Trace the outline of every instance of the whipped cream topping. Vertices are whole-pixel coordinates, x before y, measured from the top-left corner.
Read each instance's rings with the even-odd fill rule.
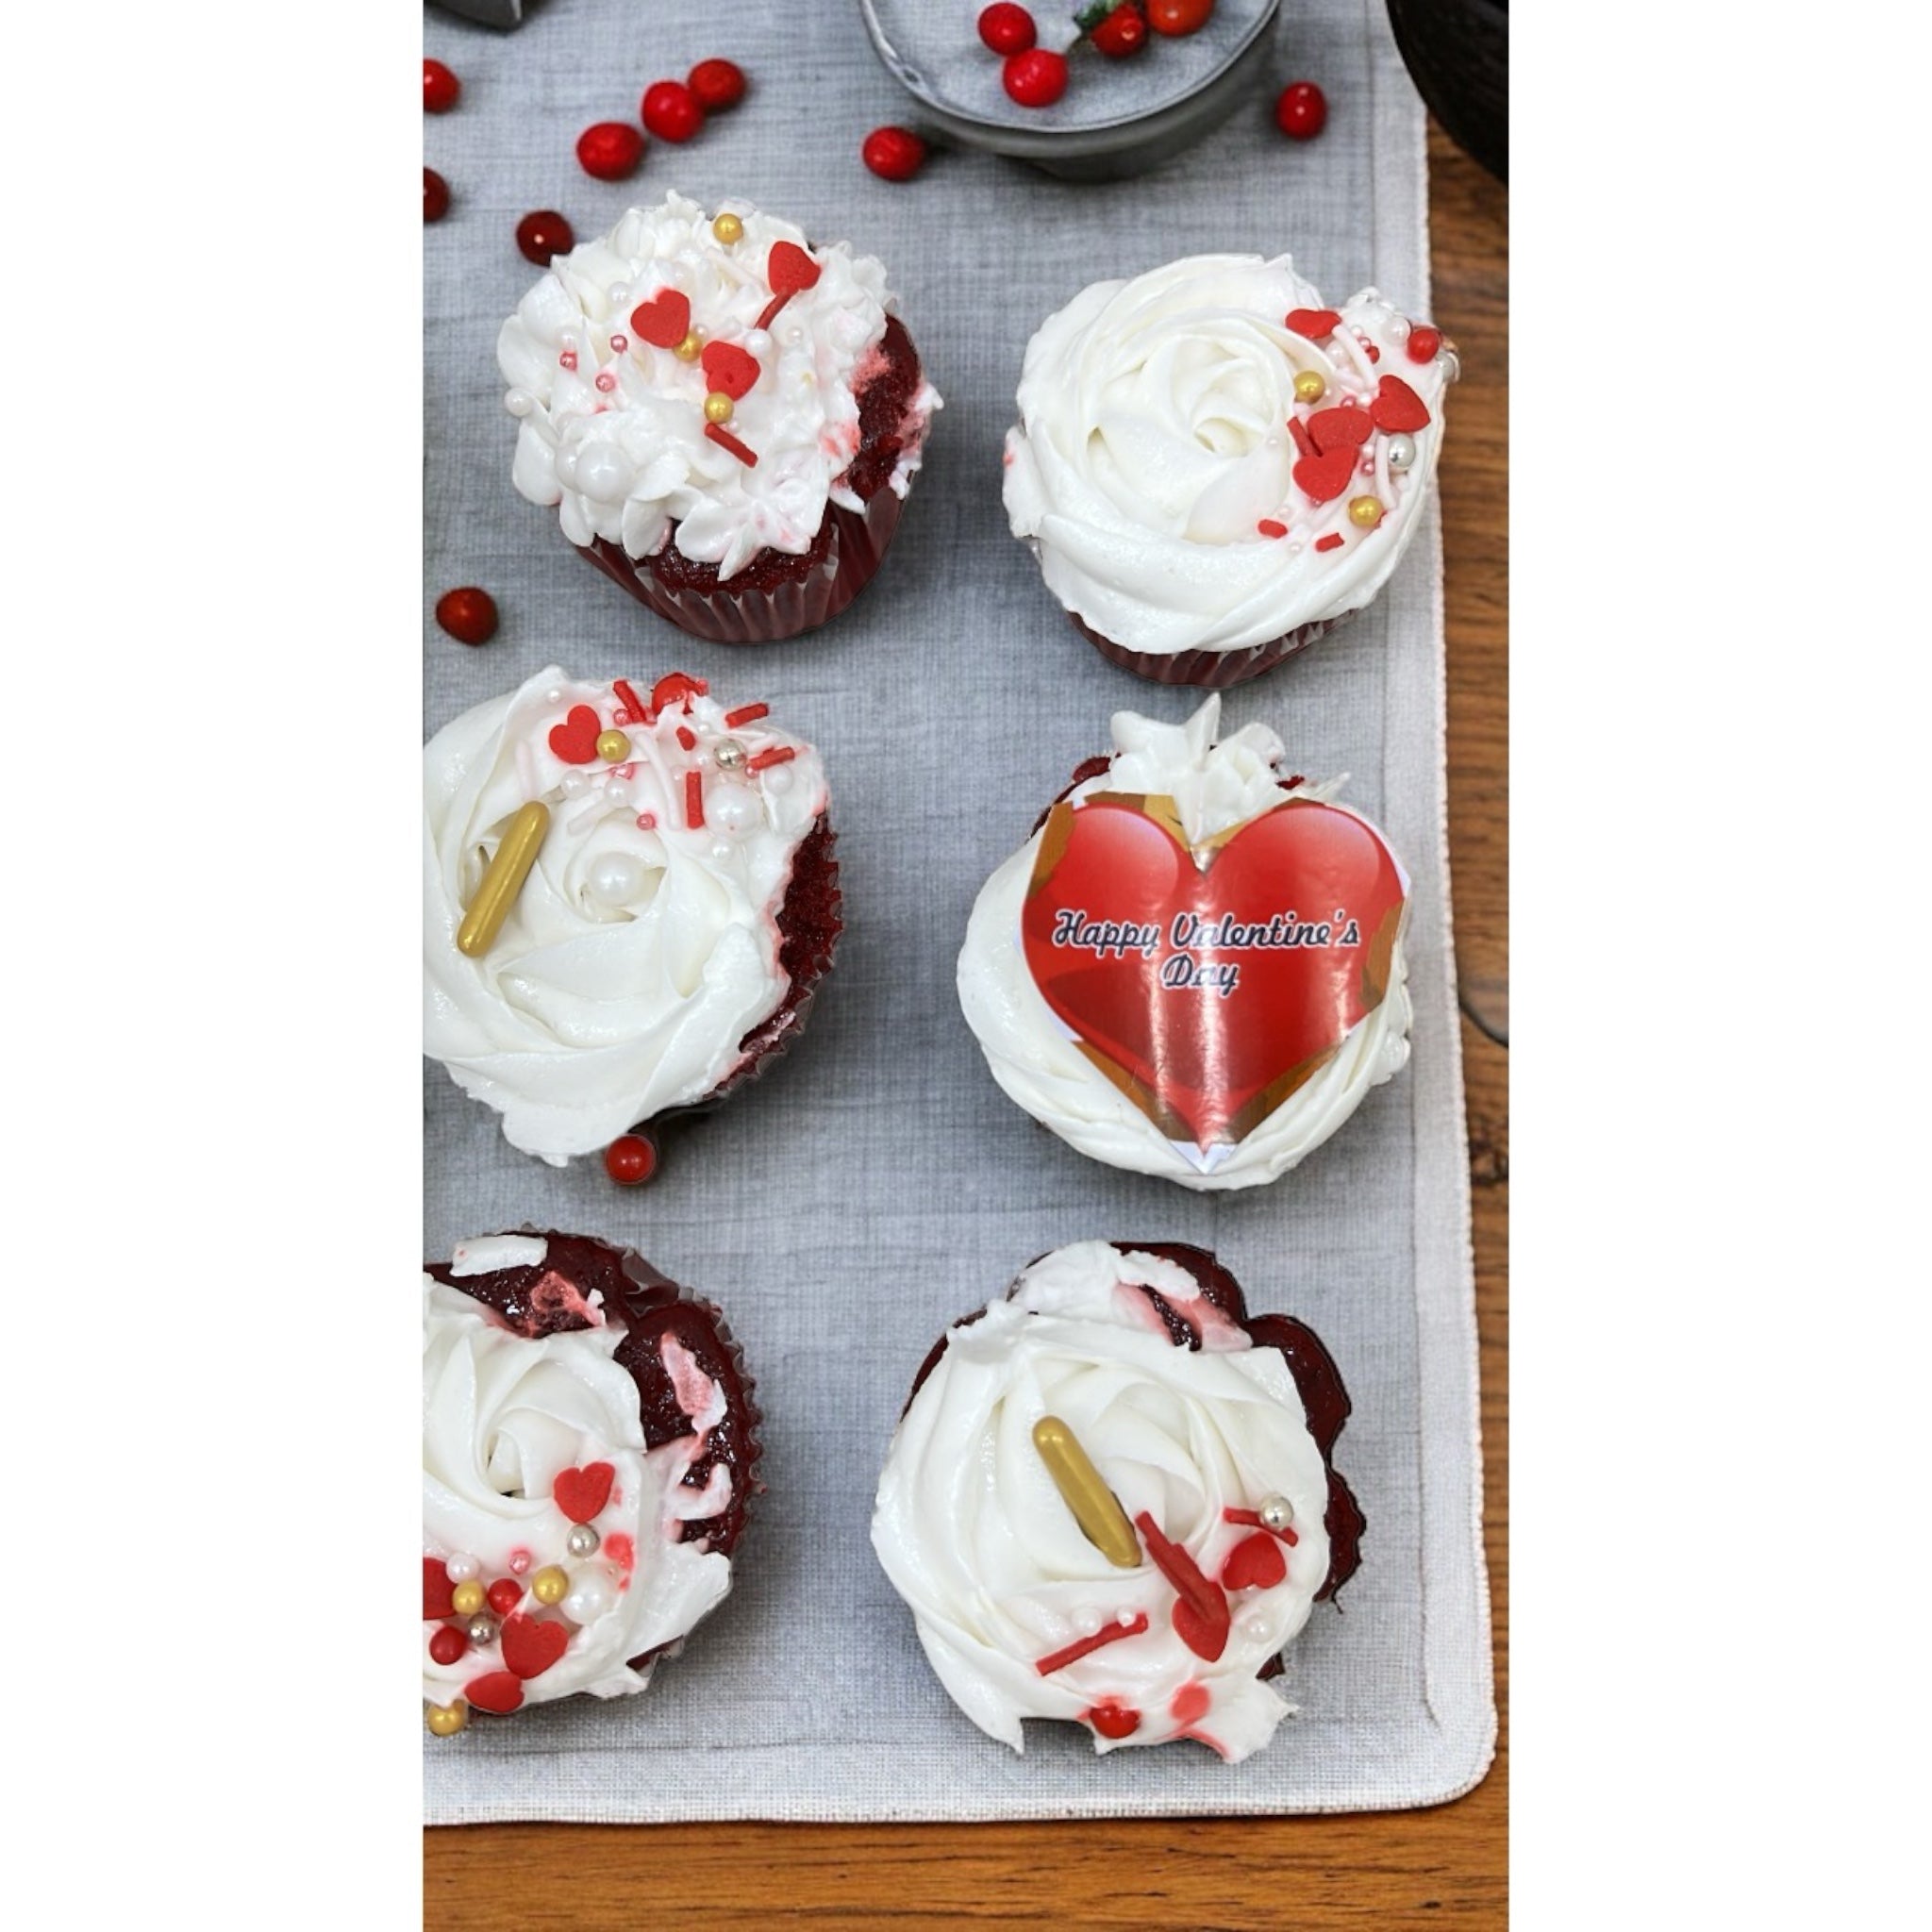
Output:
[[[1287,1362],[1215,1308],[1185,1269],[1164,1258],[1087,1241],[1053,1252],[1022,1274],[1011,1295],[949,1333],[945,1348],[900,1423],[880,1480],[871,1536],[882,1567],[913,1611],[924,1650],[947,1690],[981,1730],[1023,1751],[1023,1719],[1051,1718],[1089,1723],[1098,1752],[1191,1736],[1237,1762],[1266,1743],[1291,1707],[1255,1674],[1301,1630],[1328,1573],[1327,1474]],[[1238,1546],[1266,1533],[1224,1516],[1282,1497],[1291,1506],[1293,1544],[1275,1543],[1284,1568],[1270,1584],[1272,1559],[1228,1577],[1225,1647],[1210,1659],[1175,1627],[1176,1588],[1149,1553],[1136,1569],[1116,1568],[1084,1535],[1032,1441],[1033,1425],[1049,1414],[1066,1423],[1131,1522],[1143,1511],[1207,1579],[1222,1579]],[[1153,1288],[1198,1337],[1199,1348],[1176,1346],[1144,1288]],[[1116,1628],[1124,1633],[1061,1663],[1058,1654]]]
[[[959,1004],[997,1082],[1013,1101],[1083,1154],[1110,1165],[1168,1178],[1203,1191],[1265,1185],[1295,1166],[1347,1121],[1370,1091],[1407,1065],[1411,1019],[1403,939],[1396,937],[1384,998],[1348,1032],[1334,1056],[1231,1147],[1219,1147],[1205,1170],[1195,1150],[1174,1141],[1093,1063],[1046,1002],[1028,965],[1021,936],[1022,913],[1043,834],[1040,832],[991,874],[975,901],[956,971]],[[1074,789],[1074,801],[1101,791],[1172,798],[1187,839],[1196,847],[1281,804],[1283,744],[1271,728],[1254,722],[1217,741],[1221,699],[1214,693],[1180,726],[1123,710],[1110,721],[1116,749],[1108,771]],[[1375,828],[1336,797],[1344,780],[1299,786],[1293,796],[1319,800]]]
[[[521,1586],[511,1618],[545,1628],[562,1628],[567,1636],[505,1653],[503,1633],[442,1664],[425,1655],[423,1695],[433,1706],[448,1707],[482,1678],[499,1679],[493,1695],[486,1685],[478,1707],[500,1708],[505,1671],[520,1679],[522,1705],[582,1693],[609,1698],[644,1690],[653,1669],[628,1660],[681,1640],[729,1591],[730,1562],[703,1540],[681,1541],[684,1523],[718,1513],[729,1500],[730,1472],[717,1463],[704,1491],[682,1484],[725,1408],[724,1394],[669,1335],[661,1343],[693,1432],[646,1450],[635,1380],[612,1359],[624,1331],[610,1322],[529,1340],[511,1331],[484,1305],[424,1274],[424,1551],[458,1579]],[[559,1476],[599,1466],[611,1470],[608,1499],[588,1522],[599,1540],[591,1556],[571,1554],[573,1523],[554,1495]],[[570,1588],[559,1604],[543,1607],[529,1590],[532,1578],[552,1566],[565,1571]],[[533,1675],[523,1671],[554,1654]]]
[[[741,1041],[777,1008],[789,987],[776,923],[798,848],[828,804],[819,754],[750,708],[721,705],[697,681],[674,676],[634,691],[650,716],[638,718],[614,684],[573,680],[554,666],[445,725],[425,750],[425,1047],[467,1092],[498,1109],[510,1143],[556,1165],[602,1148],[639,1121],[709,1094],[741,1062]],[[475,958],[459,952],[456,935],[511,820],[530,801],[543,802],[552,816],[534,864],[492,944]],[[619,759],[598,753],[594,739],[614,728],[629,741]]]
[[[1004,498],[1013,532],[1034,548],[1049,589],[1093,630],[1127,648],[1153,655],[1246,649],[1365,606],[1388,579],[1415,531],[1440,449],[1442,393],[1456,365],[1446,349],[1418,362],[1405,351],[1416,327],[1371,288],[1332,314],[1285,256],[1211,255],[1185,258],[1129,280],[1092,284],[1044,323],[1027,345],[1018,394],[1019,423],[1007,436]],[[1322,413],[1353,408],[1404,421],[1385,377],[1406,386],[1427,410],[1425,426],[1335,439]],[[1382,508],[1374,528],[1354,522],[1350,505],[1366,496]],[[1351,452],[1354,461],[1307,448],[1311,434]],[[1320,377],[1318,396],[1297,396],[1297,375]]]
[[[655,209],[631,208],[609,235],[559,255],[502,327],[496,348],[509,411],[520,419],[512,481],[530,502],[558,507],[564,536],[580,546],[602,537],[637,558],[658,554],[671,540],[687,558],[714,565],[726,580],[764,547],[798,556],[811,547],[830,501],[856,511],[864,506],[841,480],[861,442],[857,391],[875,373],[891,299],[882,264],[840,243],[809,248],[797,225],[730,201],[710,213],[675,192]],[[913,400],[891,488],[903,497],[918,464],[925,423],[941,399],[928,383]],[[707,429],[706,396],[722,389],[735,397],[726,433],[758,459],[750,464]],[[728,350],[740,375],[676,354],[675,341],[689,331]],[[775,291],[803,261],[818,272],[811,287],[797,289],[764,325]],[[712,232],[715,213],[738,214],[743,233],[727,244]]]

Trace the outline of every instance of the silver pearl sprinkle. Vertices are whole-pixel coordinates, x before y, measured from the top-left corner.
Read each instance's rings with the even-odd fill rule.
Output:
[[[740,741],[730,738],[723,738],[716,743],[713,754],[718,769],[728,772],[737,770],[745,764],[747,755],[745,748]]]
[[[589,1524],[579,1524],[573,1526],[567,1537],[566,1545],[569,1555],[584,1558],[596,1552],[600,1542],[599,1533]]]
[[[1386,448],[1386,455],[1390,471],[1400,474],[1408,470],[1415,460],[1416,447],[1413,438],[1406,433],[1397,433],[1390,437]]]
[[[1293,1509],[1288,1498],[1277,1494],[1265,1498],[1258,1507],[1257,1514],[1263,1525],[1271,1531],[1279,1531],[1290,1527],[1293,1521]]]
[[[465,1626],[465,1635],[472,1645],[478,1648],[486,1647],[496,1640],[498,1627],[495,1618],[487,1614],[479,1613],[470,1619]]]
[[[1458,381],[1461,372],[1461,366],[1459,357],[1454,345],[1445,341],[1440,352],[1445,385]]]

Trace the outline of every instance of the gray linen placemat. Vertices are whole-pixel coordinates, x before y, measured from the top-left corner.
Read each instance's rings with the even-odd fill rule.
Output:
[[[1084,1160],[998,1092],[957,1009],[953,966],[973,895],[1124,706],[1175,721],[1197,700],[1112,669],[1070,628],[1004,523],[998,457],[1025,339],[1084,283],[1208,249],[1287,249],[1330,301],[1373,282],[1415,314],[1428,312],[1423,113],[1373,0],[1317,0],[1280,24],[1272,82],[1316,77],[1332,106],[1327,132],[1301,146],[1273,132],[1267,97],[1159,175],[1108,187],[1068,187],[979,154],[943,154],[909,187],[876,182],[856,158],[864,132],[908,113],[848,7],[640,8],[621,0],[550,0],[508,37],[429,12],[425,41],[464,81],[460,108],[425,122],[426,158],[452,184],[453,212],[425,232],[425,726],[557,662],[584,676],[695,671],[738,702],[760,699],[824,751],[839,832],[847,931],[803,1041],[756,1085],[670,1139],[660,1177],[640,1191],[614,1189],[593,1160],[558,1173],[519,1155],[433,1064],[426,1081],[426,1248],[525,1221],[620,1239],[724,1306],[760,1386],[769,1491],[740,1550],[734,1594],[641,1697],[550,1705],[427,1745],[428,1820],[898,1820],[1274,1812],[1419,1806],[1465,1790],[1489,1765],[1495,1732],[1481,1508],[1468,1200],[1446,880],[1439,532],[1425,528],[1378,604],[1298,660],[1226,699],[1224,727],[1265,717],[1284,735],[1296,771],[1354,774],[1347,797],[1381,823],[1413,872],[1414,1060],[1304,1167],[1273,1188],[1207,1197]],[[1035,1724],[1023,1758],[977,1733],[936,1683],[866,1539],[875,1473],[913,1371],[937,1333],[1046,1248],[1084,1237],[1191,1241],[1218,1250],[1258,1307],[1295,1311],[1329,1341],[1357,1405],[1337,1456],[1368,1512],[1362,1572],[1293,1645],[1284,1688],[1302,1713],[1239,1768],[1190,1745],[1093,1756],[1084,1732]],[[508,481],[513,434],[492,358],[497,326],[535,275],[511,240],[525,210],[557,207],[586,239],[674,187],[708,204],[737,194],[883,258],[928,371],[946,398],[891,557],[857,605],[818,636],[776,646],[719,647],[686,639],[590,569]],[[631,183],[593,183],[572,155],[583,125],[633,114],[643,85],[724,51],[746,68],[752,95],[682,150],[656,143]],[[458,646],[426,619],[440,590],[474,581],[494,591],[504,627],[485,649]]]

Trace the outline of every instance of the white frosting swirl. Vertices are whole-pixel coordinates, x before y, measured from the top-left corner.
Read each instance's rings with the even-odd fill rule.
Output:
[[[632,747],[623,761],[567,762],[550,741],[576,707],[589,707],[608,728],[621,706],[611,684],[572,680],[554,666],[448,724],[425,747],[425,1047],[467,1092],[498,1109],[510,1143],[554,1164],[600,1149],[639,1121],[710,1094],[741,1062],[740,1041],[778,1007],[788,988],[776,922],[798,847],[828,803],[818,753],[762,720],[727,727],[727,708],[707,694],[667,707],[652,724],[624,724]],[[510,820],[532,799],[548,805],[552,819],[536,861],[494,942],[477,958],[457,950],[458,928]],[[688,823],[687,777],[699,773],[705,824]],[[717,769],[716,748],[734,739],[747,758],[734,773]],[[793,758],[754,773],[749,760],[769,750],[791,750]]]
[[[1187,1271],[1162,1258],[1088,1241],[1053,1252],[1021,1274],[1012,1295],[949,1334],[946,1347],[900,1424],[881,1475],[871,1536],[883,1569],[913,1611],[923,1647],[948,1692],[986,1733],[1022,1750],[1024,1718],[1079,1720],[1109,1704],[1140,1715],[1124,1740],[1095,1732],[1097,1751],[1191,1735],[1237,1761],[1266,1743],[1290,1707],[1255,1674],[1302,1628],[1328,1572],[1327,1474],[1287,1362],[1214,1309]],[[1209,1579],[1219,1578],[1233,1548],[1258,1532],[1223,1516],[1281,1495],[1292,1506],[1294,1535],[1280,1582],[1227,1591],[1231,1622],[1224,1651],[1210,1662],[1186,1642],[1171,1622],[1177,1591],[1153,1560],[1120,1570],[1085,1538],[1031,1441],[1035,1423],[1051,1413],[1068,1425],[1131,1520],[1143,1510]],[[1142,1615],[1148,1626],[1042,1674],[1038,1663],[1085,1637]],[[1201,1349],[1176,1346],[1138,1283],[1151,1285],[1201,1334]]]
[[[1083,1054],[1033,979],[1020,937],[1022,912],[1041,839],[1038,834],[991,875],[974,903],[956,973],[960,1006],[999,1085],[1018,1105],[1079,1151],[1113,1166],[1169,1178],[1197,1190],[1225,1190],[1271,1183],[1297,1164],[1345,1123],[1372,1089],[1407,1065],[1411,1017],[1403,939],[1395,941],[1383,1001],[1355,1025],[1332,1058],[1230,1149],[1215,1149],[1209,1168],[1172,1140]],[[1110,721],[1116,750],[1108,771],[1073,790],[1075,801],[1098,791],[1172,796],[1190,841],[1198,844],[1280,804],[1281,740],[1256,722],[1217,741],[1221,698],[1215,693],[1181,726],[1123,710]],[[1333,796],[1343,781],[1299,787],[1295,796],[1318,799],[1370,824]]]
[[[712,234],[712,215],[675,192],[655,209],[631,208],[609,235],[559,255],[502,327],[496,351],[510,410],[521,418],[512,481],[530,502],[558,506],[563,534],[579,546],[603,537],[636,558],[658,554],[673,537],[685,558],[714,564],[727,579],[764,547],[798,556],[811,547],[830,501],[858,511],[861,501],[840,480],[861,444],[857,390],[873,374],[891,300],[882,264],[840,243],[809,248],[796,225],[727,202],[743,225],[742,238],[726,245]],[[705,398],[712,386],[702,364],[641,339],[630,321],[635,308],[669,289],[689,301],[691,326],[708,341],[735,344],[759,365],[756,384],[737,400],[727,430],[758,456],[751,466],[706,435]],[[815,286],[791,295],[767,330],[758,325],[772,298],[767,261],[781,242],[805,249],[821,271]],[[918,463],[924,423],[941,399],[927,384],[912,403],[912,424],[890,487],[904,497]]]
[[[729,1592],[731,1562],[704,1541],[680,1541],[684,1522],[717,1514],[729,1502],[729,1470],[720,1461],[703,1491],[681,1483],[725,1408],[724,1396],[672,1337],[681,1390],[703,1384],[692,1433],[646,1450],[635,1380],[612,1359],[624,1331],[612,1323],[528,1340],[511,1331],[483,1303],[424,1274],[424,1546],[425,1557],[467,1560],[479,1582],[509,1577],[525,1586],[516,1614],[567,1626],[569,1639],[558,1661],[522,1683],[523,1703],[544,1702],[579,1692],[607,1698],[642,1690],[652,1667],[633,1668],[627,1659],[681,1639]],[[591,1522],[601,1542],[589,1557],[571,1556],[566,1542],[573,1524],[552,1497],[559,1473],[608,1462],[614,1473],[608,1502]],[[463,1696],[466,1684],[506,1669],[500,1638],[441,1665],[425,1654],[423,1695],[442,1707]],[[530,1577],[550,1565],[566,1570],[571,1593],[555,1608],[541,1608],[527,1589]]]
[[[1088,626],[1142,654],[1241,650],[1365,606],[1388,579],[1415,531],[1440,448],[1442,393],[1452,364],[1445,355],[1417,364],[1403,351],[1411,325],[1370,288],[1342,307],[1341,328],[1316,341],[1286,327],[1288,313],[1324,306],[1285,256],[1214,255],[1185,258],[1129,280],[1092,284],[1045,322],[1027,344],[1018,393],[1019,424],[1007,435],[1004,499],[1013,532],[1035,548],[1047,585]],[[1298,447],[1288,425],[1352,402],[1368,406],[1389,375],[1407,384],[1429,408],[1430,424],[1412,434],[1413,459],[1400,472],[1390,466],[1391,437],[1376,433],[1360,453],[1373,468],[1320,505],[1292,480]],[[1366,530],[1350,521],[1349,501],[1366,493],[1385,507],[1379,527]],[[1296,399],[1293,378],[1303,371],[1321,375],[1325,392],[1312,404]]]

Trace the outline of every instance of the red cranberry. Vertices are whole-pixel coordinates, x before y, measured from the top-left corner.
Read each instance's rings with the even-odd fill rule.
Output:
[[[1322,90],[1312,82],[1300,81],[1289,85],[1279,96],[1275,109],[1275,118],[1280,130],[1291,139],[1305,141],[1319,135],[1326,124],[1327,105]]]
[[[447,591],[438,601],[435,610],[437,623],[448,634],[465,644],[481,645],[493,637],[498,625],[498,611],[492,597],[481,588],[471,586]]]
[[[861,158],[865,166],[876,175],[889,181],[902,182],[910,180],[925,163],[928,152],[926,144],[918,135],[903,127],[889,125],[876,128],[866,137],[861,148]]]
[[[441,61],[425,58],[424,63],[425,111],[438,114],[449,111],[457,105],[460,92],[460,83],[457,75]]]
[[[1096,51],[1109,58],[1124,58],[1138,52],[1146,44],[1148,30],[1146,20],[1137,8],[1129,3],[1117,7],[1090,31],[1090,39]]]
[[[452,1625],[441,1624],[429,1639],[428,1649],[431,1658],[439,1665],[447,1666],[455,1663],[463,1656],[467,1647],[467,1639],[463,1631]]]
[[[447,182],[438,172],[425,166],[424,170],[424,219],[425,223],[434,223],[443,218],[450,207],[450,192]]]
[[[1034,47],[1037,40],[1036,23],[1026,8],[1008,0],[998,0],[982,10],[977,19],[977,31],[982,42],[994,54],[1006,57],[1024,52]]]
[[[517,225],[515,238],[519,251],[526,259],[539,266],[547,266],[555,255],[568,252],[574,245],[574,231],[567,218],[558,211],[544,209],[527,212]]]
[[[649,1181],[657,1167],[657,1153],[650,1140],[642,1135],[629,1134],[618,1138],[606,1148],[604,1159],[608,1174],[614,1182],[624,1186],[635,1186]]]
[[[734,62],[722,58],[710,58],[698,63],[689,74],[687,84],[706,112],[715,112],[727,109],[741,100],[746,90],[745,75]]]
[[[683,82],[663,79],[651,85],[642,95],[640,113],[644,128],[655,137],[676,144],[689,141],[700,131],[704,118],[704,109],[695,92]]]
[[[1035,108],[1050,106],[1064,95],[1069,72],[1063,55],[1036,47],[1008,58],[1003,70],[1003,85],[1009,97],[1022,106]]]
[[[607,123],[594,124],[581,134],[576,143],[576,156],[585,172],[599,179],[619,180],[634,172],[643,155],[645,143],[642,134],[629,124]]]

